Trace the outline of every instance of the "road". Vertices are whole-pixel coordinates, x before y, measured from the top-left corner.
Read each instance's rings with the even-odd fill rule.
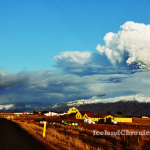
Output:
[[[48,150],[48,148],[44,145],[38,141],[31,135],[27,132],[22,129],[19,125],[9,120],[2,118],[0,118],[0,150]]]

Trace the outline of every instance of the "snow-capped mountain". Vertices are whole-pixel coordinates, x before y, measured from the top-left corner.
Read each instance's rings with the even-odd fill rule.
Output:
[[[10,104],[6,104],[0,105],[0,111],[26,111],[33,112],[33,110],[42,111],[47,110],[45,111],[49,111],[51,110],[60,112],[61,111],[67,112],[69,108],[74,107],[78,108],[80,110],[88,110],[92,112],[98,112],[96,113],[106,114],[108,110],[114,113],[115,113],[118,111],[120,111],[127,114],[129,113],[132,114],[143,114],[150,115],[150,98],[148,97],[144,97],[144,96],[139,94],[135,95],[112,95],[108,95],[102,94],[104,95],[98,95],[88,99],[82,99],[73,101],[57,103],[56,104],[44,103],[24,103]]]
[[[77,100],[64,103],[57,103],[51,106],[50,108],[56,108],[61,106],[65,104],[68,106],[78,106],[87,104],[102,103],[112,103],[120,101],[131,101],[146,102],[150,102],[150,98],[146,97],[143,96],[139,94],[137,95],[127,95],[129,96],[123,95],[118,96],[108,95],[104,95],[106,94],[102,95],[94,96],[92,98],[86,99]]]
[[[92,112],[94,113],[107,114],[108,110],[109,111],[113,114],[118,112],[119,111],[120,111],[125,114],[140,115],[150,115],[150,98],[142,96],[143,95],[137,94],[139,95],[120,95],[116,96],[110,95],[103,95],[93,96],[93,97],[88,99],[84,99],[67,102],[61,103],[57,103],[53,105],[48,106],[41,110],[51,110],[60,112],[61,111],[67,112],[71,107],[76,107],[77,109],[87,111],[87,110]]]

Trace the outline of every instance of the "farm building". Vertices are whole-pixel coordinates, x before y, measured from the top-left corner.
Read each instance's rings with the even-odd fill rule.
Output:
[[[57,113],[53,112],[49,112],[42,115],[49,116],[57,116]]]
[[[84,119],[84,120],[87,119],[91,119],[93,121],[98,121],[100,120],[102,122],[106,122],[107,120],[111,121],[113,120],[117,122],[132,122],[132,117],[127,116],[123,115],[115,114],[117,115],[103,115],[96,113],[92,113],[89,111],[80,111],[74,107],[73,107],[69,109],[67,113],[69,118]],[[70,114],[70,118],[69,116]]]
[[[67,113],[69,114],[74,113],[76,113],[80,111],[74,107],[73,107],[69,109]]]
[[[99,116],[95,113],[85,113],[83,117],[83,119],[91,119],[93,121],[98,121],[99,120]]]
[[[107,116],[105,115],[101,115],[97,113],[85,113],[83,117],[83,119],[91,119],[93,121],[99,121],[101,119],[105,119],[103,118]]]
[[[90,113],[90,111],[80,111],[74,107],[72,109],[71,107],[67,113],[70,114],[75,114],[76,112],[76,119],[83,119],[84,114],[86,113]]]
[[[86,114],[84,113],[90,113],[90,111],[78,111],[76,115],[76,119],[85,119],[82,117]]]
[[[104,119],[104,121],[105,123],[107,118],[109,121],[115,120],[113,121],[120,122],[132,122],[132,118],[124,115],[120,115],[116,114],[117,115],[107,115]]]

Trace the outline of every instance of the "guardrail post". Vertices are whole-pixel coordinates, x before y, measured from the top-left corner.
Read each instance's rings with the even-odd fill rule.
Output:
[[[46,122],[44,122],[43,135],[43,137],[45,137],[46,127]]]

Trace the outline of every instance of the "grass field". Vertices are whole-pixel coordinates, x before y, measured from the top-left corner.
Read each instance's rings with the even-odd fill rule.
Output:
[[[69,121],[78,122],[79,126],[74,126],[62,125],[61,122],[63,120],[56,118],[58,117],[49,117],[43,118],[43,116],[31,116],[27,115],[29,116],[22,116],[18,119],[14,119],[15,122],[17,122],[27,130],[33,134],[37,137],[38,136],[40,140],[44,141],[46,144],[50,144],[52,146],[56,149],[69,150],[83,149],[88,150],[125,150],[123,149],[130,150],[144,150],[149,149],[150,145],[150,135],[135,135],[132,133],[137,132],[150,132],[150,119],[134,118],[133,119],[133,123],[119,123],[118,125],[106,124],[87,124],[80,120],[66,120]],[[106,134],[113,132],[117,132],[118,130],[120,131],[124,130],[129,132],[133,134],[131,135],[93,135],[94,132],[102,132],[104,131],[108,133]],[[42,136],[43,129],[43,125],[39,123],[39,120],[43,120],[43,119],[54,122],[55,120],[56,124],[51,126],[48,122],[46,132],[46,136],[44,139]]]

